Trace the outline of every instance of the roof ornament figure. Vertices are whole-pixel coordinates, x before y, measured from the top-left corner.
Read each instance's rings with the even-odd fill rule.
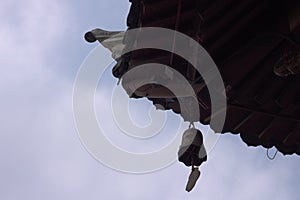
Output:
[[[84,35],[86,41],[92,43],[96,41],[97,41],[106,48],[110,50],[112,53],[112,57],[116,60],[117,60],[121,57],[122,51],[123,50],[125,46],[123,43],[124,33],[126,32],[122,31],[107,31],[102,29],[96,28],[98,29],[95,29],[86,33],[85,36]]]
[[[90,43],[97,41],[103,46],[109,50],[112,54],[112,58],[117,62],[116,66],[113,68],[117,68],[120,63],[122,52],[125,46],[123,42],[125,31],[109,31],[98,28],[97,28],[87,32],[84,36],[85,40]],[[120,84],[121,80],[121,78],[119,78],[117,84],[118,85]]]

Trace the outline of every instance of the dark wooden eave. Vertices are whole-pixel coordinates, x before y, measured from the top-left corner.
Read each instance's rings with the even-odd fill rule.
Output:
[[[295,68],[293,73],[287,76],[279,76],[274,72],[274,68],[280,59],[290,52],[296,57],[299,50],[300,34],[299,18],[300,8],[298,1],[269,0],[161,0],[131,0],[132,4],[127,20],[129,29],[140,27],[162,27],[180,31],[198,41],[209,53],[216,63],[223,78],[226,87],[227,105],[226,121],[222,133],[229,132],[240,135],[244,142],[251,146],[261,145],[267,148],[275,146],[283,154],[300,154],[300,75]],[[113,70],[113,75],[119,78],[130,69],[140,64],[151,62],[156,62],[168,65],[179,71],[193,84],[198,97],[201,116],[199,121],[204,124],[210,124],[210,117],[219,113],[212,113],[208,91],[202,79],[189,63],[178,56],[174,56],[167,52],[157,52],[157,50],[146,50],[129,53],[121,59]],[[171,109],[176,113],[181,113],[179,105],[175,96],[165,88],[151,85],[137,90],[131,97],[138,98],[147,96],[154,104],[159,104],[165,109]],[[159,93],[169,94],[164,98],[160,98]],[[122,85],[127,90],[130,83],[126,83]]]

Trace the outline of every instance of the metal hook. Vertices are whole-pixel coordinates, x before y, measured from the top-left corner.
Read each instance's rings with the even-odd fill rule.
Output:
[[[268,148],[267,151],[267,156],[270,160],[274,160],[278,152],[278,151],[277,149],[275,153],[272,158],[269,154],[269,149],[271,148]]]
[[[194,122],[190,122],[189,127],[189,128],[193,128],[191,127],[195,128]]]

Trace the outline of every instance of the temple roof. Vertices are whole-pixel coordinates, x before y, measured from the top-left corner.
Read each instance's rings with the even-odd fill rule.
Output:
[[[213,59],[217,66],[224,81],[227,101],[226,119],[222,133],[240,134],[243,141],[250,146],[256,146],[261,145],[267,148],[275,147],[284,154],[300,154],[300,53],[299,46],[300,36],[299,15],[292,13],[300,13],[300,7],[298,1],[264,0],[193,0],[189,1],[173,0],[131,0],[132,4],[127,20],[128,30],[140,27],[161,27],[176,30],[189,36],[203,46]],[[140,64],[152,62],[165,64],[177,70],[193,84],[197,95],[201,115],[199,121],[204,124],[209,124],[212,116],[217,116],[219,112],[211,113],[211,104],[207,88],[199,73],[185,60],[168,52],[148,49],[135,51],[124,55],[113,70],[113,75],[119,78],[129,70]],[[175,113],[182,114],[178,101],[167,89],[161,86],[149,87],[145,87],[137,90],[131,97],[135,98],[146,97],[155,104],[160,104],[165,110],[172,109]],[[122,83],[125,90],[129,88],[130,83]],[[160,93],[166,93],[165,98],[161,97]]]

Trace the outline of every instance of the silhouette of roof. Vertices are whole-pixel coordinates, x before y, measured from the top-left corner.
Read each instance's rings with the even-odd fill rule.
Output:
[[[195,0],[191,1],[173,0],[131,0],[131,7],[126,21],[129,29],[140,27],[163,27],[179,31],[191,37],[197,41],[204,47],[214,60],[222,76],[226,88],[227,102],[226,120],[222,133],[229,132],[235,134],[239,134],[244,142],[251,146],[261,145],[267,148],[275,146],[283,154],[300,154],[300,52],[299,47],[300,35],[299,16],[300,10],[299,1],[269,0]],[[127,54],[121,59],[113,70],[114,76],[120,77],[130,69],[140,64],[153,62],[165,64],[177,70],[195,85],[201,115],[199,121],[204,124],[209,124],[212,116],[217,116],[219,112],[211,113],[211,104],[208,91],[202,78],[191,65],[181,58],[171,53],[149,49],[135,51]],[[149,87],[144,85],[130,97],[135,98],[145,97],[167,110],[170,109],[179,114],[183,113],[176,98],[169,90],[161,86]],[[128,89],[130,83],[124,83],[123,88]],[[166,93],[166,98],[161,98],[160,93]]]

